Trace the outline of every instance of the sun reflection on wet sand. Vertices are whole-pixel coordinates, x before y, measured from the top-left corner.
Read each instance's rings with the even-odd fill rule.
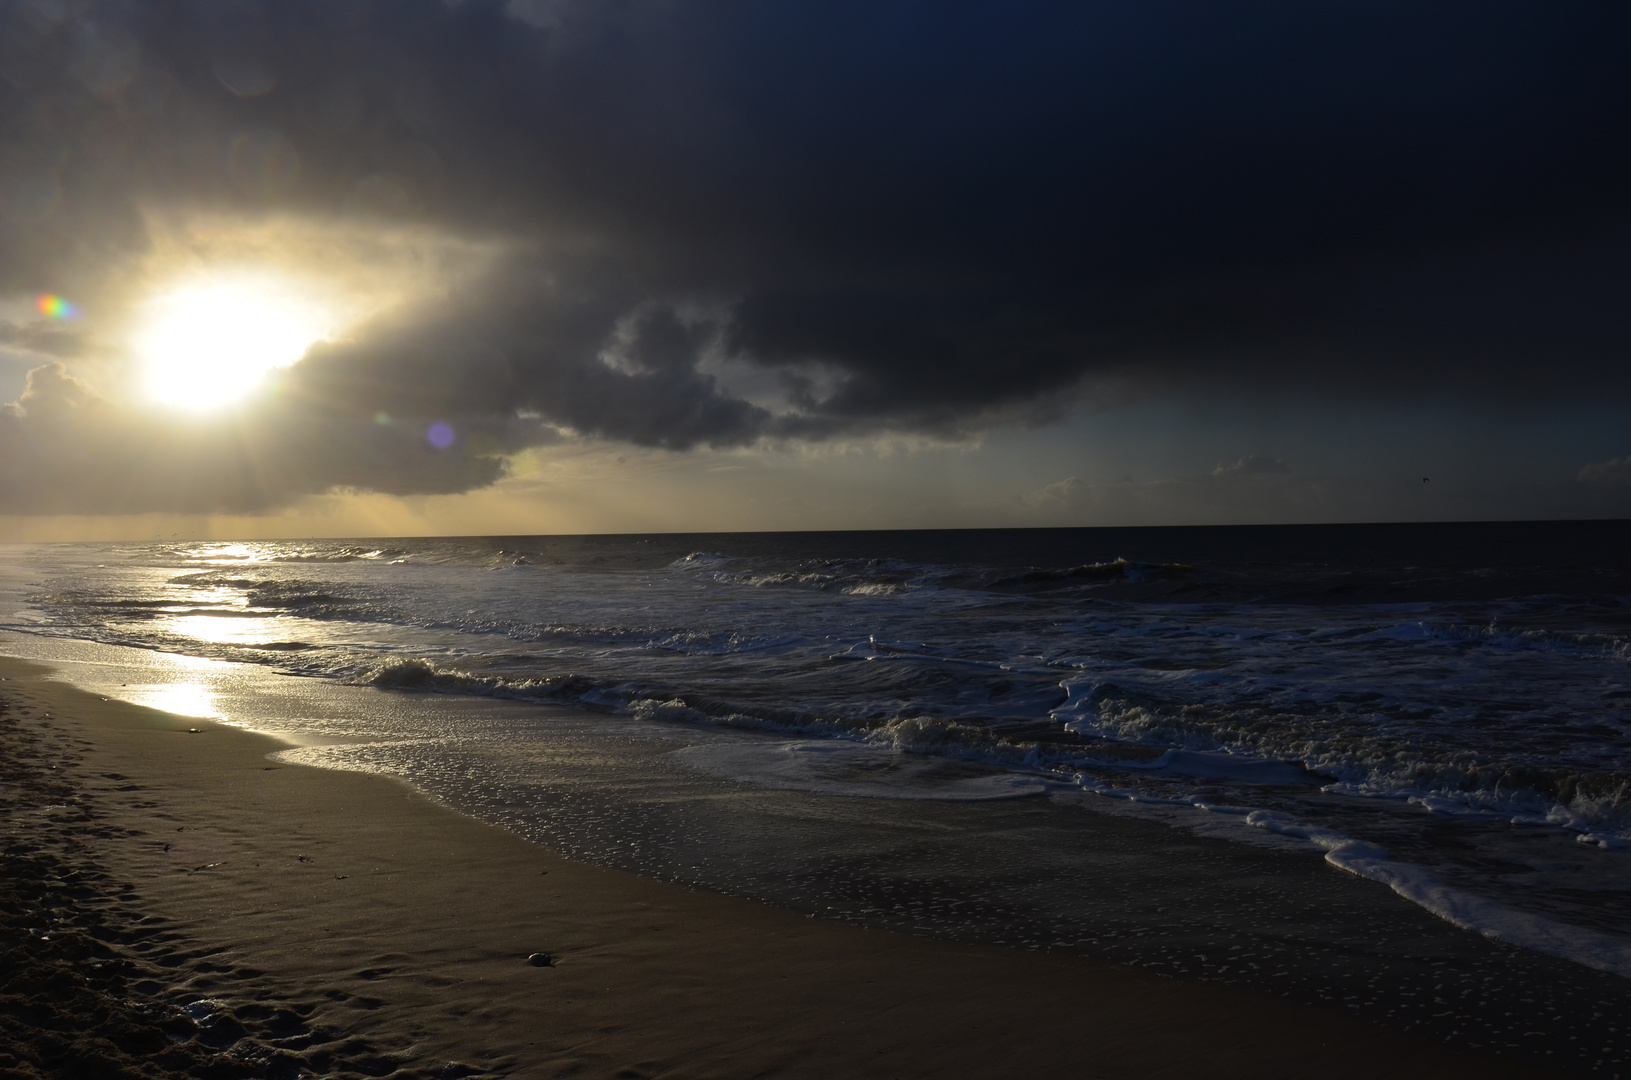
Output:
[[[223,715],[217,701],[223,682],[231,678],[234,666],[225,662],[173,654],[154,654],[154,662],[148,670],[155,680],[151,683],[125,686],[120,696],[144,706],[183,716],[220,719]]]
[[[404,729],[424,729],[426,705],[435,716],[445,711],[445,703],[385,698],[363,688],[336,685],[325,680],[289,677],[252,665],[0,630],[0,653],[61,668],[57,677],[93,694],[167,712],[181,717],[206,719],[278,739],[296,746],[324,746],[368,742],[399,736]],[[415,719],[405,723],[391,718],[398,709],[406,709]]]

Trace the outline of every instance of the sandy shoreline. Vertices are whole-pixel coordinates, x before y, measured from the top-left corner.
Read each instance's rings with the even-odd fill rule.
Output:
[[[283,744],[260,735],[97,698],[41,676],[43,668],[0,658],[8,792],[5,825],[7,897],[35,907],[9,923],[1,1076],[61,1075],[63,1055],[95,1053],[110,1064],[79,1075],[582,1076],[652,1077],[849,1076],[1372,1076],[1381,1060],[1408,1061],[1417,1076],[1538,1076],[1482,1055],[1462,1054],[1325,1011],[1235,989],[1171,980],[1087,959],[957,944],[857,928],[571,862],[505,832],[450,812],[390,778],[320,770],[268,760]],[[73,1012],[122,1010],[108,1030],[74,1021]],[[531,953],[548,953],[550,966],[528,964]]]

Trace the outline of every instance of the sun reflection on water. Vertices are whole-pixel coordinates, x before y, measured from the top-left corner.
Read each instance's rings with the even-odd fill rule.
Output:
[[[230,565],[273,561],[283,553],[284,545],[265,543],[249,543],[208,542],[183,548],[181,553],[191,560],[210,565]]]
[[[168,616],[164,622],[164,630],[179,637],[212,644],[238,645],[251,648],[278,639],[279,630],[291,634],[299,630],[295,620],[284,617],[267,617],[246,613],[242,615],[224,611],[214,614],[196,614]]]

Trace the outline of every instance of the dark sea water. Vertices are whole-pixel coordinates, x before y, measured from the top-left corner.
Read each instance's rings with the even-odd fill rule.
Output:
[[[1296,996],[1452,1042],[1532,1058],[1578,1075],[1631,1076],[1631,522],[769,534],[23,546],[0,548],[0,626],[45,650],[88,641],[198,659],[151,704],[231,719],[209,687],[230,672],[297,742],[292,760],[397,773],[453,806],[590,860],[876,926],[1087,954]]]

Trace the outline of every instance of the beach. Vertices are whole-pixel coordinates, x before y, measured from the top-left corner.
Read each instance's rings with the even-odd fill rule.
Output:
[[[0,952],[0,1078],[871,1076],[1554,1076],[1631,1080],[1631,336],[1624,303],[1631,188],[1631,7],[1507,4],[1469,29],[1462,5],[951,5],[545,0],[0,0]]]
[[[1245,991],[1150,975],[1087,958],[950,942],[854,927],[569,861],[536,844],[456,814],[388,777],[306,768],[269,759],[283,744],[261,735],[100,698],[51,679],[38,665],[0,660],[0,693],[13,800],[6,818],[6,890],[36,903],[8,928],[4,1075],[771,1076],[996,1076],[1061,1074],[1110,1077],[1372,1075],[1379,1061],[1409,1061],[1418,1076],[1540,1076],[1517,1065],[1416,1040],[1324,1010]]]
[[[0,1079],[367,1077],[1522,1076],[1631,1080],[1631,382],[1620,245],[1631,245],[1631,7],[1507,4],[1469,29],[1462,6],[755,4],[569,0],[0,0]]]

